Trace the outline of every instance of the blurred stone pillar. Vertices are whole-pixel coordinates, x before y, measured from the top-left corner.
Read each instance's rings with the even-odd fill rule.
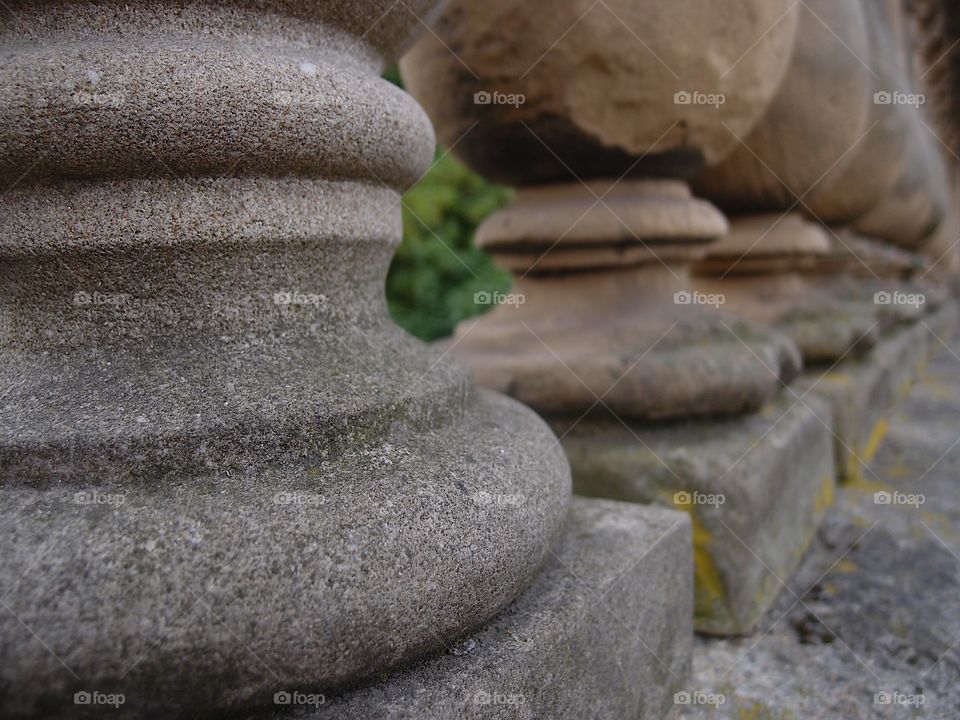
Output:
[[[911,71],[913,39],[901,3],[837,3],[826,0],[811,0],[801,8],[794,52],[784,82],[763,119],[726,160],[703,173],[693,184],[697,192],[710,199],[731,215],[733,232],[712,247],[707,259],[694,268],[703,292],[725,293],[742,316],[782,329],[798,344],[811,370],[799,386],[816,389],[832,400],[840,475],[857,475],[877,447],[885,415],[925,357],[927,346],[920,321],[935,321],[944,305],[942,292],[923,279],[924,263],[919,252],[928,251],[938,228],[952,224],[945,167],[922,113],[925,100]],[[834,374],[822,373],[842,362]],[[889,338],[884,347],[868,351]]]
[[[472,365],[480,382],[520,398],[547,417],[560,435],[572,464],[575,493],[683,508],[692,516],[697,559],[695,627],[707,633],[748,633],[779,591],[768,570],[785,577],[791,572],[832,498],[833,474],[830,434],[817,415],[829,412],[816,397],[801,405],[781,391],[799,370],[799,353],[786,336],[725,312],[724,297],[698,292],[688,273],[728,226],[716,207],[693,194],[686,180],[723,161],[754,128],[779,88],[791,56],[797,17],[790,3],[745,0],[658,2],[525,2],[506,0],[478,3],[452,1],[437,25],[438,38],[426,37],[401,62],[406,84],[434,121],[441,141],[472,167],[491,179],[519,187],[513,204],[486,220],[476,240],[515,274],[514,290],[489,314],[460,326],[448,346]]]
[[[869,246],[844,240],[853,234],[865,234],[913,250],[928,242],[931,232],[948,217],[943,164],[931,148],[916,105],[906,104],[911,96],[920,99],[902,67],[908,59],[899,41],[901,14],[887,15],[878,4],[838,3],[817,0],[802,8],[794,54],[780,90],[762,121],[729,158],[697,179],[694,187],[733,216],[734,234],[713,247],[707,260],[696,268],[703,287],[732,294],[738,311],[747,317],[762,316],[769,322],[777,322],[798,344],[808,362],[828,362],[860,353],[874,346],[890,315],[885,308],[869,306],[875,291],[896,289],[879,274],[892,271],[888,263],[872,268]],[[874,282],[858,281],[861,293],[851,297],[849,276],[867,274]],[[783,283],[759,283],[755,276],[772,274],[782,277]],[[767,288],[760,296],[748,286]]]
[[[401,235],[398,195],[421,175],[433,157],[435,136],[418,105],[379,75],[431,18],[435,1],[318,3],[279,0],[263,3],[12,3],[0,26],[0,173],[6,190],[0,224],[0,302],[3,308],[0,426],[0,588],[1,715],[75,716],[95,697],[124,695],[117,716],[201,717],[274,708],[275,693],[330,694],[445,648],[507,606],[534,579],[558,537],[569,497],[569,469],[548,427],[519,403],[474,387],[466,370],[403,333],[389,318],[382,292],[387,266]]]

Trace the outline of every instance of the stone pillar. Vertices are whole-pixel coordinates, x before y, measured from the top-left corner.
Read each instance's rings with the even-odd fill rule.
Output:
[[[762,121],[724,162],[706,171],[695,181],[695,189],[732,214],[733,234],[715,245],[695,270],[703,290],[726,293],[743,316],[777,324],[795,340],[809,363],[830,362],[859,354],[874,346],[895,315],[872,301],[875,293],[906,289],[881,277],[881,272],[896,272],[855,235],[863,233],[913,250],[928,242],[932,230],[949,215],[943,164],[932,149],[919,112],[909,99],[921,100],[902,66],[910,61],[901,37],[903,15],[874,3],[837,3],[815,0],[802,8],[793,57],[782,86]],[[851,276],[867,275],[872,281],[851,282]]]
[[[799,370],[799,352],[784,335],[725,312],[722,296],[696,292],[688,271],[728,229],[724,216],[689,189],[688,179],[723,161],[764,115],[787,70],[798,16],[789,3],[730,0],[719,2],[541,2],[451,2],[437,26],[439,38],[425,37],[401,63],[406,84],[432,117],[442,141],[481,174],[518,187],[514,203],[485,221],[476,240],[516,275],[512,294],[489,314],[460,326],[448,346],[471,364],[481,383],[518,397],[548,418],[565,444],[578,494],[677,507],[692,515],[696,563],[695,627],[706,633],[749,633],[780,589],[769,570],[784,578],[791,572],[833,496],[833,461],[826,406],[815,397],[802,404],[781,391]]]
[[[878,445],[887,411],[908,385],[929,346],[925,323],[949,324],[953,311],[944,304],[944,292],[926,280],[921,252],[940,253],[937,229],[954,227],[945,165],[923,115],[926,97],[919,91],[911,57],[916,40],[900,3],[835,3],[828,0],[811,0],[801,10],[793,57],[783,83],[762,121],[728,158],[696,179],[694,189],[729,213],[734,231],[715,245],[695,270],[701,291],[726,294],[733,309],[749,319],[782,329],[799,347],[811,369],[798,386],[824,394],[833,404],[839,476],[857,476]],[[836,364],[836,372],[822,375]]]
[[[552,434],[534,414],[516,402],[474,387],[465,369],[406,335],[388,318],[383,291],[386,268],[402,233],[397,196],[426,170],[435,146],[430,123],[414,101],[379,75],[432,17],[434,0],[321,3],[275,0],[263,3],[12,3],[1,25],[0,172],[6,190],[0,224],[0,302],[4,311],[0,372],[0,494],[0,667],[0,714],[10,717],[76,714],[74,693],[124,694],[120,715],[203,716],[272,707],[276,692],[331,693],[439,650],[487,621],[531,583],[557,538],[569,495],[569,469]]]
[[[485,221],[476,240],[516,275],[513,301],[458,329],[452,346],[470,361],[481,383],[509,393],[543,413],[584,413],[619,379],[616,391],[602,398],[609,409],[642,419],[741,413],[761,407],[800,369],[795,349],[780,336],[757,329],[701,303],[691,293],[688,266],[706,253],[708,244],[727,231],[726,221],[715,207],[693,196],[684,178],[733,151],[736,141],[726,126],[745,134],[762,114],[782,76],[793,40],[794,19],[788,3],[729,2],[729,13],[751,10],[750,22],[716,22],[725,12],[687,1],[668,11],[651,12],[650,3],[616,3],[590,10],[575,1],[552,6],[503,0],[483,4],[453,2],[438,25],[442,40],[428,36],[403,60],[404,80],[432,117],[443,142],[481,174],[519,187],[514,204]],[[697,49],[676,41],[680,26],[705,43]],[[739,56],[762,33],[763,38],[746,59]],[[704,345],[709,344],[711,361],[705,362]],[[554,44],[575,21],[574,30]]]

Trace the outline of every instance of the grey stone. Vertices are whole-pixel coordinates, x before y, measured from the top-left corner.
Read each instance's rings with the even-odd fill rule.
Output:
[[[899,327],[883,336],[877,345],[862,357],[845,359],[828,367],[810,368],[799,377],[795,385],[804,392],[811,392],[824,398],[832,407],[834,441],[838,478],[850,482],[864,480],[863,468],[876,454],[888,428],[888,418],[894,406],[907,395],[921,370],[925,366],[931,350],[943,347],[939,337],[945,342],[950,337],[950,326],[956,324],[956,306],[948,303],[919,323]]]
[[[559,533],[569,497],[569,469],[553,434],[528,408],[474,387],[465,369],[406,335],[390,321],[382,288],[391,256],[402,235],[398,196],[427,169],[434,150],[433,129],[415,101],[379,76],[431,18],[439,2],[374,0],[344,4],[272,0],[262,3],[16,4],[16,20],[0,27],[0,174],[6,190],[0,224],[0,388],[0,715],[75,715],[74,692],[123,693],[126,699],[116,716],[210,716],[270,703],[274,692],[294,684],[326,693],[418,659],[481,625],[513,600],[535,577]]]
[[[758,413],[737,418],[652,426],[589,418],[574,424],[558,421],[551,422],[563,441],[574,473],[574,493],[641,503],[657,503],[686,510],[693,519],[696,568],[696,630],[713,634],[748,634],[782,589],[781,580],[793,572],[834,495],[834,466],[829,406],[818,398],[785,392]]]
[[[406,718],[446,720],[450,718],[570,718],[660,719],[672,705],[674,693],[686,686],[692,637],[692,587],[690,525],[682,512],[579,497],[573,501],[567,527],[542,573],[522,596],[481,631],[449,645],[447,653],[424,662],[377,685],[328,701],[306,717],[374,720]]]
[[[726,701],[719,707],[692,704],[684,708],[684,719],[803,718],[813,720],[900,718],[950,720],[960,715],[960,645],[960,614],[956,613],[960,581],[960,503],[956,487],[960,469],[960,450],[954,446],[960,421],[959,345],[955,340],[936,351],[927,373],[891,418],[887,440],[870,466],[868,483],[842,486],[815,542],[795,576],[787,580],[791,588],[765,616],[754,639],[696,639],[690,688],[704,694],[722,693]],[[901,493],[897,502],[875,503],[875,492]]]

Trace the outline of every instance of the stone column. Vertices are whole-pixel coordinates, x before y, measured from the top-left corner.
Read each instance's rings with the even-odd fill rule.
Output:
[[[271,706],[276,692],[332,693],[440,649],[500,611],[531,582],[557,538],[569,497],[569,469],[551,433],[533,413],[511,400],[474,387],[465,369],[404,334],[388,317],[383,294],[385,271],[402,232],[397,196],[426,170],[435,146],[430,123],[414,101],[379,75],[431,18],[435,1],[326,3],[272,0],[266,2],[12,3],[0,26],[0,171],[6,191],[0,216],[0,303],[3,309],[0,423],[0,617],[1,715],[73,716],[92,695],[124,694],[121,715],[205,716]]]
[[[546,413],[583,413],[619,378],[616,391],[603,398],[607,407],[640,419],[740,413],[761,407],[800,367],[793,347],[782,338],[723,315],[693,296],[687,269],[728,226],[715,207],[693,196],[684,178],[733,151],[736,141],[726,126],[746,133],[762,114],[782,76],[793,40],[794,22],[787,3],[730,2],[729,13],[751,10],[750,22],[716,22],[725,11],[686,2],[669,11],[651,11],[651,3],[618,3],[593,8],[569,1],[560,7],[503,0],[480,4],[453,2],[438,26],[442,39],[426,37],[403,62],[405,82],[433,118],[441,139],[478,172],[519,187],[514,204],[485,221],[476,240],[515,274],[514,299],[479,320],[460,326],[453,341],[456,352],[469,360],[481,383],[501,390]],[[704,43],[696,50],[676,38],[681,26]],[[761,33],[763,38],[746,59],[739,56]],[[710,361],[705,363],[704,346],[710,345]]]
[[[733,310],[752,320],[781,329],[795,341],[811,369],[799,387],[816,389],[832,401],[840,476],[858,475],[878,444],[886,414],[912,378],[929,345],[923,326],[946,309],[943,292],[926,280],[920,252],[938,252],[937,230],[954,226],[945,166],[923,114],[926,98],[918,89],[911,54],[916,41],[899,3],[840,3],[812,0],[802,7],[793,56],[782,86],[763,119],[728,158],[696,179],[694,189],[729,213],[734,231],[711,248],[707,259],[694,268],[701,291],[726,294]],[[840,362],[835,373],[822,373]]]
[[[514,203],[485,221],[476,240],[515,274],[513,293],[487,315],[460,326],[448,346],[471,364],[481,383],[518,397],[548,418],[560,435],[572,464],[575,493],[642,503],[660,503],[686,510],[693,519],[696,566],[695,626],[704,633],[748,633],[779,591],[770,569],[783,578],[791,572],[831,500],[834,480],[830,431],[817,417],[829,412],[816,397],[801,405],[781,390],[799,371],[800,353],[784,335],[725,312],[722,296],[696,292],[688,271],[728,229],[724,215],[689,189],[687,179],[724,160],[764,115],[788,68],[798,18],[790,3],[731,0],[720,2],[526,2],[503,0],[451,3],[436,27],[440,38],[425,37],[402,62],[405,82],[435,122],[441,141],[481,174],[518,187]]]
[[[921,101],[902,66],[910,60],[899,37],[901,15],[871,3],[835,3],[817,0],[802,7],[793,58],[781,87],[762,121],[724,162],[700,175],[694,188],[731,214],[734,233],[711,248],[708,258],[694,269],[705,292],[725,292],[742,315],[778,325],[796,341],[808,362],[830,362],[867,351],[896,318],[889,308],[872,303],[874,293],[906,289],[881,277],[880,272],[891,271],[857,234],[866,234],[913,250],[928,242],[932,231],[948,216],[944,170],[911,97]],[[873,282],[851,280],[851,276],[867,275]]]

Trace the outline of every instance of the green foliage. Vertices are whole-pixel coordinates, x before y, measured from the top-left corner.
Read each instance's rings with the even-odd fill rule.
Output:
[[[404,198],[403,217],[404,239],[393,260],[387,280],[387,298],[392,315],[400,325],[421,339],[430,340],[449,335],[459,321],[488,310],[491,306],[475,303],[474,298],[476,292],[506,292],[510,285],[510,274],[497,268],[488,254],[476,248],[473,242],[474,230],[486,217],[509,201],[512,191],[489,183],[448,154],[444,155],[438,150],[437,160],[429,172]]]
[[[404,197],[403,217],[404,239],[393,260],[387,279],[387,298],[391,313],[397,323],[416,336],[428,341],[449,335],[460,321],[491,309],[489,305],[478,304],[473,300],[476,292],[506,292],[510,285],[510,274],[497,268],[488,254],[477,249],[473,243],[474,230],[485,218],[511,200],[511,190],[488,183],[450,155],[445,155],[438,147],[435,163],[427,174]],[[402,79],[396,66],[391,66],[383,75],[386,80],[403,87]]]

